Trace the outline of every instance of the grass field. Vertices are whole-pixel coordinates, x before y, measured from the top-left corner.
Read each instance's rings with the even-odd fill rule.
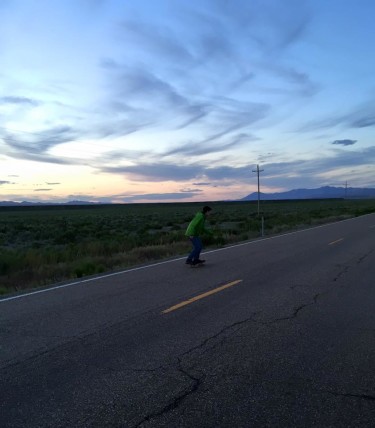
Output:
[[[199,203],[175,203],[168,204],[93,205],[83,206],[0,207],[0,294],[47,285],[67,280],[115,270],[188,253],[191,246],[184,235],[187,225],[193,216],[205,204]],[[326,200],[261,202],[261,215],[264,219],[264,232],[266,236],[375,212],[375,200]],[[204,239],[205,247],[218,247],[260,237],[261,223],[257,213],[257,202],[215,202],[209,204],[213,209],[213,215],[209,218],[208,225],[214,232],[214,237]]]

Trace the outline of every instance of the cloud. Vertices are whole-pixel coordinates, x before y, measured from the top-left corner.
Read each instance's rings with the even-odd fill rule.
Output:
[[[125,195],[120,195],[115,198],[123,199],[124,202],[130,202],[146,200],[149,201],[158,201],[177,200],[188,199],[192,197],[196,196],[197,192],[196,191],[192,192],[182,192],[184,191],[176,193],[154,193],[134,195],[129,196]]]
[[[198,156],[208,154],[216,153],[226,151],[232,149],[250,141],[256,141],[257,138],[248,134],[243,133],[235,135],[229,139],[231,141],[223,143],[218,143],[214,141],[218,139],[227,134],[231,130],[226,130],[219,133],[209,137],[198,142],[191,142],[180,145],[178,147],[165,151],[163,154],[165,157],[174,155],[185,156]],[[211,142],[214,142],[214,144],[207,144]]]
[[[70,142],[75,141],[79,134],[76,130],[68,126],[57,126],[43,131],[32,133],[24,132],[20,133],[10,132],[4,128],[0,137],[6,144],[4,154],[12,158],[29,160],[38,162],[59,164],[63,165],[78,164],[86,163],[83,160],[70,158],[64,158],[48,154],[50,149],[58,145]]]
[[[41,192],[50,191],[53,189],[47,188],[41,188],[39,189],[34,189],[34,192]]]
[[[343,123],[344,119],[340,116],[331,116],[333,117],[324,118],[311,121],[307,122],[301,126],[297,129],[296,128],[296,132],[313,132],[318,130],[325,129],[333,128]]]
[[[270,163],[266,163],[261,166],[264,171],[261,175],[261,182],[269,186],[292,188],[300,188],[303,182],[303,187],[310,186],[321,186],[324,179],[326,185],[333,184],[325,178],[339,169],[342,169],[343,180],[350,179],[350,175],[349,168],[360,168],[364,169],[369,165],[372,169],[375,162],[375,147],[370,147],[362,150],[354,151],[349,152],[345,150],[339,149],[334,150],[330,156],[320,157],[308,160],[301,160],[288,162]]]
[[[177,107],[187,104],[186,99],[178,93],[172,84],[155,75],[151,71],[139,68],[140,69],[126,70],[122,73],[120,84],[118,88],[123,95],[132,97],[133,101],[136,97],[141,96],[143,102],[147,99],[154,104],[155,100],[165,102],[169,105]]]
[[[306,7],[306,3],[296,0],[288,0],[280,4],[276,2],[249,2],[245,0],[236,2],[236,7],[224,0],[214,0],[207,2],[201,2],[208,5],[201,11],[202,19],[202,24],[206,20],[213,30],[220,29],[219,34],[233,34],[233,29],[243,39],[247,40],[252,49],[256,48],[261,49],[267,53],[277,50],[284,50],[301,39],[307,28],[310,22],[311,15]]]
[[[135,66],[115,64],[110,67],[105,67],[109,72],[107,78],[109,91],[105,105],[110,110],[111,118],[106,119],[110,126],[103,126],[109,130],[108,135],[115,133],[119,134],[139,131],[147,127],[155,126],[163,122],[177,129],[183,129],[197,122],[209,114],[211,107],[210,103],[195,99],[195,97],[184,95],[180,89],[171,83],[171,79],[168,75],[158,74],[148,69]],[[127,100],[125,105],[123,99]]]
[[[159,23],[143,21],[141,16],[136,20],[123,19],[119,29],[124,48],[121,62],[109,57],[101,61],[101,67],[105,71],[109,93],[107,102],[116,118],[112,124],[128,123],[134,132],[163,123],[164,128],[184,129],[199,124],[215,139],[260,120],[270,114],[271,106],[267,104],[245,103],[230,106],[228,94],[254,78],[259,74],[270,73],[279,78],[279,88],[285,88],[285,81],[294,86],[302,97],[316,93],[316,85],[312,83],[307,73],[290,67],[272,66],[269,57],[270,51],[282,51],[301,40],[310,22],[310,14],[303,3],[293,0],[287,0],[288,7],[273,5],[253,5],[241,0],[236,7],[229,6],[224,2],[215,0],[193,5],[167,8],[165,20]],[[122,101],[126,99],[127,111],[123,110]],[[107,126],[108,133],[118,127]],[[247,49],[238,43],[238,39],[242,40]],[[136,60],[133,51],[135,46],[137,50]]]
[[[140,163],[136,165],[128,166],[111,167],[111,166],[101,168],[101,172],[123,175],[137,181],[152,181],[156,182],[169,181],[186,181],[203,174],[204,168],[199,165],[178,165],[159,162],[157,163]]]
[[[0,180],[0,186],[6,184],[15,184],[10,182],[11,181],[6,181]]]
[[[375,114],[373,115],[369,114],[365,114],[361,117],[357,117],[350,121],[349,126],[355,128],[360,128],[371,127],[375,125]]]
[[[341,145],[345,146],[354,145],[357,141],[358,140],[344,139],[342,140],[336,140],[331,143],[331,144],[336,145]]]
[[[178,165],[165,162],[158,162],[156,163],[140,163],[136,165],[112,167],[110,166],[101,168],[101,172],[123,175],[133,180],[140,181],[150,181],[154,182],[171,181],[185,181],[194,180],[205,177],[209,180],[213,179],[217,180],[234,179],[246,179],[249,175],[249,166],[236,168],[227,166],[215,167],[208,167],[203,164],[184,164]]]
[[[190,188],[186,189],[180,189],[180,192],[183,193],[200,193],[203,191],[200,189],[193,189]]]
[[[177,125],[177,129],[182,129],[187,127],[197,122],[208,115],[212,107],[207,104],[203,104],[197,103],[196,105],[192,104],[184,108],[184,113],[187,117],[178,127]]]
[[[193,190],[187,191],[182,190],[179,192],[153,193],[144,193],[136,194],[132,193],[130,194],[126,193],[109,195],[105,196],[97,196],[81,194],[71,194],[65,197],[63,201],[70,201],[75,200],[96,202],[103,203],[128,203],[144,201],[166,201],[188,199],[200,193],[202,191],[195,189],[191,189]]]
[[[108,80],[109,95],[106,105],[110,108],[112,119],[108,117],[106,125],[102,125],[102,135],[125,135],[129,133],[141,131],[151,127],[155,128],[163,127],[164,131],[169,129],[179,131],[189,127],[199,126],[200,132],[207,135],[201,142],[210,142],[247,127],[265,118],[271,110],[271,106],[265,103],[242,101],[223,95],[207,96],[203,94],[187,92],[184,83],[184,77],[171,83],[171,78],[165,74],[155,72],[150,66],[147,70],[138,66],[124,65],[107,60],[103,67],[109,71]],[[194,75],[188,79],[194,81]]]
[[[351,112],[350,112],[342,117],[346,125],[350,128],[364,128],[371,127],[375,125],[375,112],[374,103],[375,101],[373,97],[366,102],[360,105],[353,108]]]
[[[17,135],[8,131],[6,133],[2,138],[8,146],[20,152],[32,152],[35,154],[43,153],[50,148],[60,144],[72,141],[76,138],[76,134],[70,126],[60,126],[36,133],[23,133],[22,136]]]
[[[200,190],[193,189],[189,191],[182,190],[179,192],[153,193],[141,193],[137,194],[131,193],[116,194],[104,196],[97,196],[81,194],[70,194],[63,198],[59,198],[55,198],[55,200],[60,199],[61,202],[73,201],[87,201],[107,204],[114,203],[128,203],[137,202],[162,201],[181,200],[188,199],[195,196],[201,192]]]
[[[298,132],[308,132],[323,129],[333,128],[341,125],[347,128],[363,128],[375,126],[375,117],[374,100],[371,100],[359,106],[353,107],[351,111],[348,113],[333,114],[329,117],[324,118],[312,121],[307,123],[298,129]]]
[[[125,40],[137,46],[139,50],[143,50],[144,54],[152,53],[152,55],[161,56],[164,60],[168,59],[180,63],[190,63],[195,59],[187,47],[187,45],[182,44],[178,33],[174,31],[169,27],[143,22],[126,20],[128,21],[123,21],[120,27],[123,32]]]
[[[44,163],[49,163],[63,165],[78,165],[85,164],[85,161],[77,159],[70,159],[54,156],[48,154],[28,153],[25,151],[16,151],[8,150],[5,154],[10,157],[16,159],[27,160]]]
[[[318,84],[312,81],[309,75],[305,72],[299,71],[293,68],[289,67],[282,66],[276,63],[267,63],[263,65],[264,73],[271,73],[279,79],[277,80],[282,87],[277,91],[287,94],[291,92],[299,95],[303,97],[311,97],[317,93],[320,88]]]
[[[6,96],[4,97],[0,97],[0,104],[6,104],[31,105],[36,106],[40,103],[32,99],[26,97],[10,96]]]
[[[305,53],[312,49],[316,54],[316,27],[309,33],[311,23],[316,25],[309,10],[316,10],[312,2],[299,0],[263,1],[237,0],[235,6],[226,0],[202,0],[198,2],[161,2],[156,6],[144,8],[146,2],[121,4],[115,1],[109,8],[105,0],[98,0],[95,15],[78,14],[76,24],[85,15],[90,43],[96,46],[90,53],[74,62],[75,66],[60,66],[53,79],[40,68],[32,73],[33,84],[17,72],[5,87],[18,89],[0,97],[1,119],[2,124],[19,123],[18,129],[30,129],[30,121],[38,122],[44,131],[33,134],[0,131],[2,153],[13,158],[60,164],[89,164],[98,171],[125,176],[133,180],[150,182],[177,181],[187,188],[179,193],[193,193],[189,186],[225,185],[229,182],[251,183],[253,165],[244,165],[246,160],[265,163],[261,179],[269,183],[285,180],[290,183],[305,180],[320,180],[324,172],[349,166],[361,166],[372,154],[353,151],[358,140],[347,139],[333,140],[346,133],[334,133],[336,127],[342,127],[350,137],[350,128],[368,128],[375,125],[375,111],[372,99],[365,105],[334,107],[340,97],[324,104],[324,91],[318,105],[332,106],[331,114],[316,116],[311,98],[321,89],[331,90],[325,76],[316,71],[311,74],[307,68],[311,65]],[[266,152],[279,151],[278,144],[292,146],[293,141],[286,141],[277,123],[284,119],[286,124],[314,117],[319,119],[305,124],[304,130],[329,129],[324,140],[332,152],[326,158],[308,159],[296,162],[276,162],[277,156]],[[71,158],[80,150],[73,145],[74,141],[101,147],[102,154],[93,159],[98,149],[93,149],[88,159]],[[90,29],[99,15],[103,18],[99,43]],[[67,157],[54,156],[52,149],[65,143],[73,143],[66,146]],[[81,40],[70,54],[79,54],[87,41]],[[61,183],[44,182],[43,186],[53,187]],[[91,7],[90,0],[84,0],[87,13]],[[346,146],[352,146],[348,157],[344,150]],[[315,135],[305,142],[313,145]],[[323,80],[321,86],[314,79],[319,77]],[[261,140],[263,148],[252,141]],[[90,64],[96,64],[98,69],[90,69]],[[66,147],[58,147],[61,154]],[[237,158],[238,168],[232,164]],[[75,69],[80,77],[74,78]],[[82,75],[86,76],[82,85]]]

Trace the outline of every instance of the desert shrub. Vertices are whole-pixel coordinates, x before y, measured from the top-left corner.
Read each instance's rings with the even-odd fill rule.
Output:
[[[81,206],[37,207],[0,207],[0,290],[17,290],[99,273],[187,253],[190,249],[190,245],[184,234],[188,224],[197,211],[201,210],[203,203],[177,203],[173,204],[149,204]],[[375,211],[374,200],[324,200],[320,201],[261,201],[261,215],[264,219],[265,234],[272,234],[365,214]],[[209,227],[214,231],[214,236],[203,238],[206,248],[226,245],[260,236],[261,222],[257,212],[257,204],[253,202],[212,202],[213,213],[208,220]]]
[[[87,275],[91,275],[97,273],[97,269],[96,265],[93,260],[88,259],[86,260],[82,260],[76,263],[73,269],[74,275],[78,278],[80,278]]]
[[[7,275],[16,270],[20,269],[22,266],[22,257],[20,254],[13,250],[1,250],[0,253],[0,275]]]

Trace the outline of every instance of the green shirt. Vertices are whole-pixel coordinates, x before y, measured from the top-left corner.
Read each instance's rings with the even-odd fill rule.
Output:
[[[205,228],[205,223],[206,217],[202,212],[198,212],[192,220],[189,225],[186,231],[185,235],[188,236],[198,236],[204,233],[212,234],[213,233]]]

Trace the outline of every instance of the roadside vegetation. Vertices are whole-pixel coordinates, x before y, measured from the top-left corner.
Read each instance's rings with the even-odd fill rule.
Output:
[[[187,254],[191,247],[184,235],[187,226],[192,217],[205,204],[199,203],[103,205],[75,206],[0,207],[0,294],[4,294],[125,268],[158,260]],[[375,212],[375,200],[359,200],[262,201],[260,216],[264,218],[264,235],[272,235]],[[205,248],[222,246],[260,237],[261,225],[256,202],[209,202],[214,211],[207,224],[214,232],[214,236],[205,240]]]

